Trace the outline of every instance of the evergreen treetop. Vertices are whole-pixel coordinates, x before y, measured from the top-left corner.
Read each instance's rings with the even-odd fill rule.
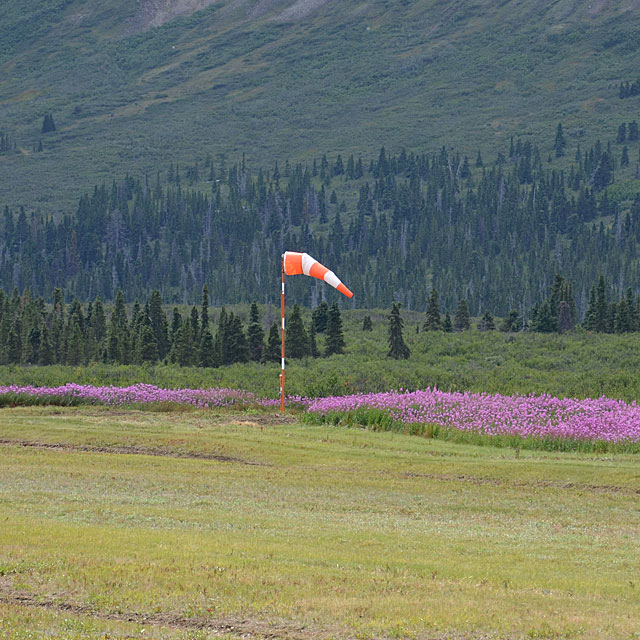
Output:
[[[389,318],[388,340],[389,350],[386,357],[397,359],[408,359],[410,356],[410,350],[404,341],[403,334],[404,321],[400,315],[399,304],[393,303]]]

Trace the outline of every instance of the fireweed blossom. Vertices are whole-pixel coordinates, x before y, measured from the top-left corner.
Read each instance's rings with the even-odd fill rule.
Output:
[[[617,400],[605,398],[579,400],[566,398],[562,399],[546,395],[510,396],[440,391],[435,388],[411,392],[392,392],[321,398],[308,403],[308,411],[323,414],[335,412],[346,413],[362,408],[380,409],[388,413],[392,419],[406,424],[421,423],[487,435],[516,435],[526,438],[541,438],[604,441],[614,443],[640,443],[640,407]]]
[[[635,402],[631,404],[609,398],[585,399],[554,398],[548,395],[509,396],[441,391],[435,388],[411,392],[401,391],[320,398],[286,397],[287,405],[301,407],[314,414],[349,413],[361,408],[371,408],[385,411],[393,420],[408,424],[433,424],[446,428],[486,435],[515,435],[525,438],[540,438],[603,441],[614,443],[640,443],[640,408]],[[0,386],[0,395],[24,396],[74,400],[84,403],[114,406],[164,402],[189,405],[200,408],[210,408],[251,405],[272,408],[280,406],[277,399],[259,398],[249,391],[225,388],[197,389],[164,389],[148,384],[138,384],[126,387],[80,385],[69,383],[58,387]]]
[[[0,395],[6,394],[21,395],[43,398],[76,399],[87,404],[120,405],[148,403],[160,403],[164,402],[182,404],[203,408],[211,408],[235,405],[247,405],[256,401],[254,394],[241,390],[221,388],[203,389],[164,389],[148,384],[137,384],[127,387],[102,386],[102,387],[69,383],[62,386],[54,387],[44,387],[22,386],[13,385],[0,387]]]

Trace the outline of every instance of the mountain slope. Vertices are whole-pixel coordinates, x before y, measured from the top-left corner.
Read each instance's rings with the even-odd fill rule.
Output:
[[[207,154],[225,154],[233,161],[245,152],[254,165],[279,159],[307,159],[327,153],[363,152],[384,145],[391,149],[434,150],[446,143],[471,154],[480,148],[492,157],[510,136],[534,135],[551,143],[556,124],[562,121],[571,146],[583,136],[613,138],[617,124],[640,116],[640,98],[618,99],[619,82],[636,80],[640,38],[640,0],[618,3],[598,0],[588,4],[562,0],[550,3],[528,0],[458,2],[453,0],[350,1],[324,0],[143,0],[135,4],[119,0],[6,1],[0,9],[0,130],[15,141],[16,151],[0,154],[0,203],[66,211],[91,184],[125,174],[165,170],[171,161],[192,161]],[[42,118],[51,112],[58,130],[42,135]]]

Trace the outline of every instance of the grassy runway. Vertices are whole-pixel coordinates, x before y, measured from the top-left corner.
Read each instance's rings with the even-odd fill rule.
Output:
[[[373,637],[472,638],[640,638],[640,466],[637,456],[562,454],[467,446],[396,434],[300,424],[264,414],[199,412],[155,413],[87,407],[69,409],[35,407],[0,410],[0,636],[4,638],[153,638],[286,637],[291,639]]]

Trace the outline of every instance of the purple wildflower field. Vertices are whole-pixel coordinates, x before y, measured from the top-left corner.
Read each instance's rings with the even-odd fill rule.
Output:
[[[159,403],[163,402],[190,405],[202,408],[212,408],[255,403],[256,399],[252,393],[242,390],[222,388],[202,389],[164,389],[148,384],[137,384],[126,387],[81,385],[70,383],[58,387],[10,386],[0,386],[0,395],[8,394],[38,398],[61,398],[75,399],[87,404],[116,405]]]
[[[609,398],[585,399],[556,398],[547,395],[511,396],[453,392],[445,392],[435,389],[417,391],[394,391],[382,393],[318,398],[287,397],[287,405],[301,407],[313,415],[346,414],[362,409],[377,409],[386,413],[396,422],[408,424],[433,424],[445,428],[489,436],[514,435],[524,438],[549,439],[566,439],[578,441],[596,441],[612,443],[640,443],[640,406]],[[165,402],[190,405],[201,408],[211,408],[248,405],[277,408],[279,400],[257,397],[249,391],[224,388],[198,389],[164,389],[148,384],[138,384],[127,387],[81,385],[70,383],[59,387],[0,386],[0,395],[23,396],[44,399],[73,399],[85,404],[128,405]]]
[[[321,414],[334,412],[347,413],[362,408],[380,409],[388,413],[392,419],[405,424],[435,424],[441,427],[491,436],[516,435],[523,438],[554,439],[567,439],[579,441],[597,441],[613,443],[640,443],[640,406],[609,398],[585,399],[556,398],[547,395],[509,396],[474,393],[444,392],[432,389],[411,392],[393,392],[322,398],[318,398],[308,404],[308,411]]]

